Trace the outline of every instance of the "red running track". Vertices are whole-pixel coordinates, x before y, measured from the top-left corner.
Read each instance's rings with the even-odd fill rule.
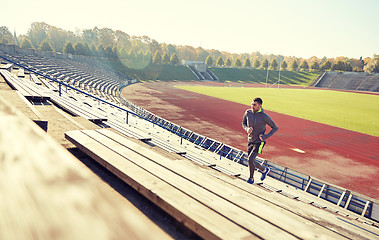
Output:
[[[265,110],[278,125],[279,130],[273,137],[268,140],[263,152],[262,157],[269,160],[319,179],[365,195],[375,199],[379,199],[379,138],[372,136],[306,120],[270,111]],[[247,136],[241,125],[242,116],[249,106],[229,101],[203,95],[172,87],[175,83],[156,82],[152,83],[135,84],[126,88],[123,93],[125,97],[140,106],[166,119],[191,130],[240,149],[246,151]],[[294,151],[295,147],[306,153],[301,153]]]

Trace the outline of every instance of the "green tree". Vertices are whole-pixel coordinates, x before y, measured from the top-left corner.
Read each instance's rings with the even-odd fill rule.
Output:
[[[253,65],[255,68],[259,68],[261,63],[260,62],[258,59],[259,58],[256,58],[253,64]]]
[[[132,45],[130,37],[128,34],[119,30],[116,30],[114,34],[116,43],[119,48],[120,49],[124,49],[122,48],[129,49],[130,49]]]
[[[79,42],[76,42],[73,46],[76,55],[86,55],[86,51],[83,43]]]
[[[198,57],[197,56],[198,61],[206,62],[206,60],[208,57],[209,56],[210,56],[209,52],[206,51],[202,48],[200,47],[196,49],[196,50]]]
[[[312,63],[311,68],[312,70],[317,71],[321,68],[320,67],[317,61],[316,61]]]
[[[120,54],[119,51],[119,50],[117,46],[118,45],[114,45],[112,49],[113,55],[113,56],[116,60]]]
[[[83,43],[85,51],[85,56],[91,56],[91,50],[87,43],[85,42]]]
[[[157,64],[161,64],[162,62],[162,56],[160,51],[158,50],[157,49],[153,57],[153,63]]]
[[[144,61],[150,63],[152,62],[152,55],[150,51],[148,49],[144,54]],[[179,62],[179,57],[178,59],[178,64]],[[171,62],[171,57],[170,60]]]
[[[163,55],[162,59],[162,63],[165,64],[169,64],[170,62],[170,58],[168,53],[166,51]]]
[[[344,62],[345,66],[345,71],[350,71],[350,73],[353,69],[352,66],[350,62]]]
[[[278,63],[276,59],[273,59],[270,64],[270,68],[274,70],[277,69],[278,65]]]
[[[51,45],[48,41],[48,39],[47,41],[46,39],[42,41],[38,49],[42,51],[54,51]]]
[[[142,48],[138,51],[137,56],[137,61],[143,62],[145,59],[145,54]]]
[[[97,48],[96,48],[94,44],[92,44],[90,48],[91,54],[93,56],[98,56]]]
[[[22,43],[21,41],[20,47],[24,49],[29,49],[33,48],[33,47],[30,40],[26,38],[23,38]]]
[[[239,58],[236,58],[234,62],[234,66],[237,67],[241,67],[242,65],[242,64]]]
[[[111,46],[107,46],[109,47],[106,47],[105,52],[106,52],[106,56],[111,59],[115,58],[115,52],[114,54],[113,50]]]
[[[298,64],[296,60],[294,60],[291,65],[290,68],[291,66],[292,71],[297,71],[298,67]]]
[[[152,54],[154,51],[154,54],[157,50],[162,51],[161,46],[157,41],[146,36],[143,36],[142,43],[143,46],[141,47],[147,47],[146,51],[147,50],[149,50]]]
[[[250,58],[246,58],[243,64],[244,67],[251,67],[251,63],[249,59]]]
[[[48,38],[47,31],[49,27],[49,25],[43,22],[35,22],[31,24],[31,26],[28,31],[27,34],[28,40],[29,38],[33,46],[40,46],[43,40],[47,39]]]
[[[206,57],[205,63],[209,66],[213,66],[213,59],[211,55],[208,55],[208,57]]]
[[[170,44],[168,44],[166,48],[167,48],[168,54],[172,56],[174,53],[177,53],[176,48],[174,45]]]
[[[197,54],[195,49],[191,46],[179,46],[177,47],[178,55],[179,55],[181,59],[190,60],[194,61],[197,60]]]
[[[352,67],[350,63],[348,62],[339,60],[336,64],[332,66],[333,71],[334,70],[343,71],[352,71]]]
[[[302,60],[304,61],[300,64],[300,68],[304,70],[308,70],[309,68],[309,66],[306,60]]]
[[[179,64],[179,59],[176,52],[175,52],[171,55],[170,62],[171,64],[175,65]]]
[[[286,70],[287,68],[287,62],[285,61],[283,61],[281,65],[282,70]]]
[[[0,29],[0,42],[7,44],[15,44],[16,42],[14,37],[7,27],[3,26],[1,26]]]
[[[216,63],[217,66],[223,66],[224,65],[224,61],[222,57],[221,56],[217,58]]]
[[[7,44],[9,44],[9,40],[6,38],[2,38],[1,40],[0,38],[0,43]]]
[[[230,58],[228,57],[225,62],[226,67],[227,66],[231,66],[232,63]]]
[[[47,37],[53,48],[57,51],[62,52],[65,44],[69,39],[70,35],[70,33],[60,28],[52,26],[49,25],[49,26],[46,31]]]
[[[338,62],[332,65],[332,70],[341,71],[345,71],[345,65],[343,61],[339,60],[340,61],[336,61]]]
[[[213,50],[209,50],[210,54],[213,58],[217,60],[219,56],[220,57],[224,57],[224,56],[219,50],[211,49]]]
[[[320,67],[321,70],[324,71],[331,70],[332,65],[330,61],[325,61]]]
[[[96,27],[93,29],[87,29],[82,32],[82,40],[87,43],[89,44],[96,45],[98,44],[98,29]]]
[[[379,55],[377,55],[375,54],[369,63],[364,67],[364,71],[366,72],[373,73],[379,73]]]
[[[265,70],[269,67],[269,63],[267,59],[264,59],[263,63],[262,61],[262,66]]]
[[[63,48],[63,53],[65,53],[74,54],[75,52],[75,50],[71,42],[66,42],[66,43]]]
[[[121,47],[120,53],[118,54],[120,54],[119,58],[122,59],[127,59],[128,58],[128,54],[127,50],[123,47],[122,49]]]
[[[98,45],[97,49],[98,55],[98,56],[102,58],[106,57],[106,53],[103,45],[102,44]]]
[[[128,54],[128,59],[132,61],[138,60],[137,59],[137,55],[133,49],[131,49]]]
[[[108,47],[109,46],[113,46],[115,45],[115,41],[116,39],[115,34],[113,30],[108,28],[103,28],[98,30],[98,39],[99,43],[103,45]]]

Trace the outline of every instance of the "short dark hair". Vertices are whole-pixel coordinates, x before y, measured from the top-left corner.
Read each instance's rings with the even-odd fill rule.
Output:
[[[254,98],[253,102],[256,102],[261,105],[263,104],[263,102],[261,98],[257,97],[258,98]]]

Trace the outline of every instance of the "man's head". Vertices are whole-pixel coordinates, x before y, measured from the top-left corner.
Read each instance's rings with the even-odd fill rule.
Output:
[[[262,107],[262,103],[263,103],[262,99],[258,97],[258,98],[253,99],[251,106],[251,107],[253,111],[254,112],[255,112],[259,111]]]

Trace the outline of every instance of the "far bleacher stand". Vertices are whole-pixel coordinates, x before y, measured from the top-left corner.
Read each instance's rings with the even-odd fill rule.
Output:
[[[206,63],[198,61],[191,61],[183,60],[182,63],[187,66],[196,77],[199,80],[215,81],[219,81],[218,77],[207,67]]]
[[[379,73],[373,73],[373,74],[357,72],[340,72],[330,71],[325,73],[321,79],[315,84],[315,87],[324,88],[336,89],[343,90],[360,91],[379,92]]]

